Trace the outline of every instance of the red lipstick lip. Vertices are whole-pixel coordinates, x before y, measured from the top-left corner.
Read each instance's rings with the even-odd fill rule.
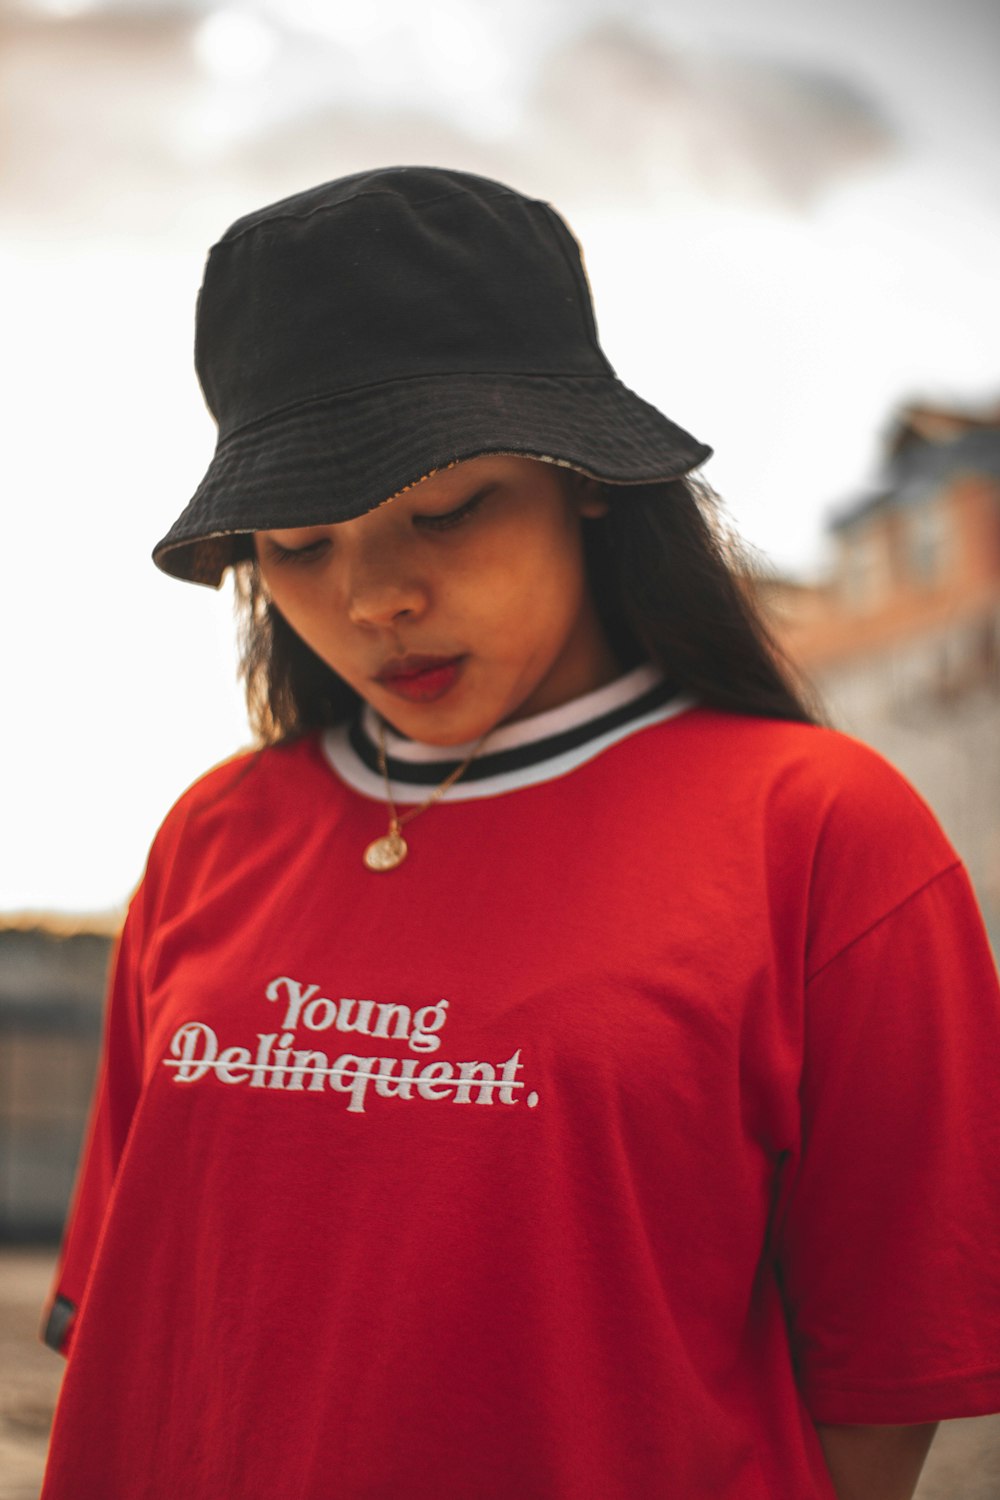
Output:
[[[398,659],[384,667],[375,679],[388,691],[411,702],[430,703],[442,698],[452,687],[461,673],[466,657],[462,655],[454,657],[431,657],[414,655]]]
[[[376,681],[389,685],[414,678],[424,673],[439,671],[457,664],[464,658],[460,656],[445,657],[412,654],[392,661],[382,668],[375,678]]]

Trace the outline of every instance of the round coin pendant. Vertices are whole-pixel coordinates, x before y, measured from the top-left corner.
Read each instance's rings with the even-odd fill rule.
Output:
[[[386,871],[396,868],[405,858],[408,852],[408,846],[399,832],[391,831],[368,844],[364,854],[364,862],[367,868],[377,872]]]

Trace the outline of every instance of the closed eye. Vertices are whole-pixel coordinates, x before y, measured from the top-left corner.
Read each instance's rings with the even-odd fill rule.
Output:
[[[271,538],[266,538],[267,558],[274,563],[300,565],[315,561],[327,548],[329,544],[327,539],[323,538],[299,548],[290,548],[283,546]]]
[[[451,511],[437,515],[422,515],[414,516],[414,523],[422,528],[437,531],[447,530],[461,524],[472,516],[496,486],[491,484],[478,492],[462,505]]]

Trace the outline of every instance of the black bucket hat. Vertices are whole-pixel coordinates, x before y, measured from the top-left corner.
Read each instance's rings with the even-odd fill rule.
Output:
[[[210,250],[197,304],[195,362],[203,393],[219,428],[217,449],[197,492],[152,555],[157,565],[172,576],[218,587],[227,566],[251,554],[251,532],[339,522],[359,516],[444,467],[483,454],[504,453],[545,459],[617,485],[680,478],[705,461],[712,451],[621,384],[600,348],[588,286],[576,240],[550,205],[480,176],[438,168],[394,167],[346,176],[241,217]]]

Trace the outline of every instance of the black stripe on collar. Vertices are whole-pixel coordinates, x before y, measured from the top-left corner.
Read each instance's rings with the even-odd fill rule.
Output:
[[[463,774],[463,782],[468,783],[542,763],[567,752],[650,712],[677,695],[676,684],[660,681],[640,696],[594,719],[586,721],[551,736],[477,758]],[[395,759],[388,756],[387,770],[391,781],[435,787],[460,764],[455,759],[417,763]],[[367,768],[378,776],[380,770],[377,748],[357,718],[349,728],[349,739],[352,749]]]

